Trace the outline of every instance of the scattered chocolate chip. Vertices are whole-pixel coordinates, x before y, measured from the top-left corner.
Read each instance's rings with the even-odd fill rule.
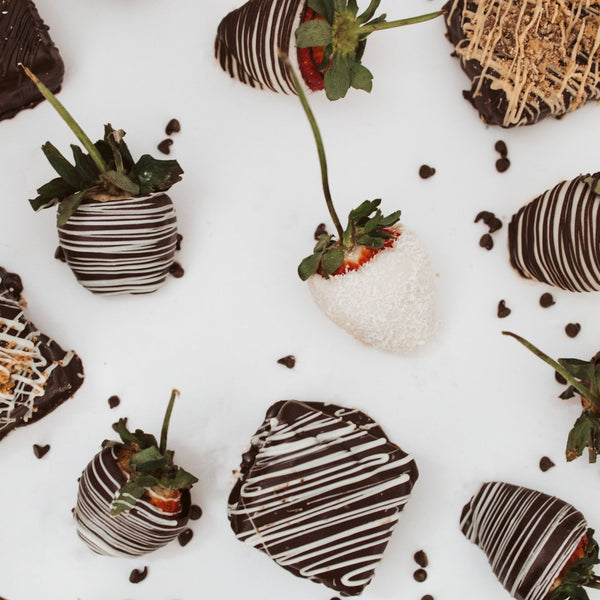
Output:
[[[173,262],[173,263],[169,269],[170,274],[175,278],[179,278],[183,277],[184,273],[185,273],[183,267],[177,262]]]
[[[148,568],[146,565],[142,571],[137,569],[133,569],[129,577],[130,582],[135,584],[139,583],[144,580],[147,576],[148,572]]]
[[[511,309],[506,306],[505,301],[506,300],[501,300],[498,304],[497,314],[498,318],[504,318],[508,317],[511,313]]]
[[[181,243],[182,245],[183,236],[182,235],[178,233],[177,235],[176,242],[176,250],[179,251],[181,250]]]
[[[424,582],[427,578],[427,572],[423,569],[417,569],[413,574],[414,579],[418,582]]]
[[[168,123],[165,129],[165,131],[166,135],[170,136],[174,133],[180,132],[181,128],[180,122],[176,119],[171,119]]]
[[[539,463],[539,467],[542,472],[545,472],[555,466],[555,464],[549,457],[545,456],[540,459]]]
[[[413,557],[415,561],[420,567],[424,568],[428,566],[428,559],[427,555],[423,550],[419,550],[419,551],[415,553]]]
[[[576,337],[579,333],[581,329],[581,325],[578,323],[570,323],[565,327],[565,331],[568,337],[572,338]]]
[[[480,239],[479,243],[480,247],[484,248],[488,251],[492,249],[494,244],[492,238],[490,234],[484,234]]]
[[[23,285],[21,279],[19,275],[15,273],[10,273],[6,272],[3,277],[2,280],[3,285],[9,290],[14,297],[20,299],[23,291]]]
[[[423,596],[421,600],[434,600],[433,596],[428,594],[424,596]]]
[[[490,219],[495,218],[495,214],[489,211],[480,211],[477,215],[474,221],[476,224],[480,221],[482,221],[487,224]]]
[[[160,152],[166,155],[170,154],[170,147],[173,143],[173,140],[169,139],[165,139],[159,143],[157,147]]]
[[[544,293],[540,298],[539,303],[543,308],[547,308],[554,305],[555,303],[552,294],[548,293]]]
[[[178,541],[180,545],[180,546],[184,547],[185,546],[191,541],[193,537],[193,533],[192,529],[188,528],[178,535]]]
[[[499,173],[503,173],[507,171],[510,166],[510,161],[508,158],[504,157],[499,159],[495,162],[496,169]]]
[[[54,254],[54,258],[61,261],[62,262],[66,262],[66,257],[65,259],[63,248],[60,246],[58,246]]]
[[[116,407],[120,404],[120,398],[116,395],[114,395],[110,397],[109,396],[108,401],[109,407],[112,409]]]
[[[323,222],[317,226],[317,227],[314,233],[314,238],[317,242],[319,238],[319,236],[324,234],[326,235],[328,234],[326,226]]]
[[[51,447],[47,444],[43,446],[34,443],[33,447],[33,451],[36,458],[40,459],[44,457],[49,451]]]
[[[201,518],[202,514],[202,510],[200,506],[196,505],[192,505],[190,511],[190,519],[193,520],[197,520]]]
[[[481,220],[488,226],[490,234],[502,228],[502,221],[495,216],[494,213],[487,211],[481,211],[476,217],[474,222],[477,223]]]
[[[555,371],[555,379],[558,383],[562,385],[566,385],[568,382],[559,372]]]
[[[287,355],[287,356],[281,358],[277,360],[277,363],[283,365],[289,369],[295,368],[294,367],[296,363],[296,359],[295,356],[291,355]]]
[[[498,140],[495,144],[494,149],[500,154],[502,158],[506,158],[508,153],[507,147],[506,144],[503,140]]]
[[[422,165],[419,170],[419,176],[423,179],[427,179],[431,177],[435,174],[436,170],[432,167],[428,165]]]

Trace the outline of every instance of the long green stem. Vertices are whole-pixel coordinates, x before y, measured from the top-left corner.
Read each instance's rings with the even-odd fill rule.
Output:
[[[161,431],[160,448],[160,453],[164,455],[167,450],[167,440],[169,424],[175,400],[178,395],[179,397],[179,390],[173,389],[167,409],[165,415]]]
[[[600,408],[600,404],[590,389],[588,388],[575,378],[567,369],[547,355],[525,339],[511,332],[503,331],[502,334],[513,337],[539,358],[551,366],[566,379],[581,396],[598,408]]]
[[[23,64],[19,63],[26,74],[35,84],[43,95],[54,108],[84,146],[95,163],[101,172],[105,172],[109,169],[99,152],[89,138],[67,110],[45,85]]]
[[[374,31],[394,28],[414,24],[425,22],[436,18],[444,14],[444,11],[437,11],[435,12],[429,13],[409,18],[386,22],[376,23],[370,25],[366,25],[360,28],[361,35],[372,33]]]
[[[318,152],[320,166],[322,179],[322,185],[326,203],[331,217],[337,231],[340,242],[343,240],[343,228],[334,207],[329,186],[327,162],[322,138],[315,118],[301,85],[288,57],[282,55],[282,58],[287,65],[297,92],[306,115],[308,119],[314,136]]]

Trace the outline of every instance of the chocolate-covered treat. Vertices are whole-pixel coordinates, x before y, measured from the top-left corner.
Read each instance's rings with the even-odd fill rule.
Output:
[[[100,554],[122,557],[139,556],[155,550],[175,539],[186,530],[191,511],[191,505],[189,489],[198,481],[195,477],[173,463],[173,452],[167,449],[167,430],[174,401],[177,393],[174,389],[165,417],[159,444],[153,436],[137,430],[133,433],[127,429],[126,419],[120,419],[116,427],[122,442],[105,442],[102,449],[85,468],[79,481],[77,505],[74,513],[78,534],[92,550]]]
[[[359,595],[368,584],[391,536],[393,528],[418,476],[415,461],[388,439],[380,427],[369,417],[361,412],[330,404],[281,400],[268,410],[263,424],[252,438],[250,449],[243,455],[239,478],[229,498],[228,513],[232,528],[239,540],[263,551],[280,565],[294,574],[321,583],[346,596]]]
[[[508,241],[511,264],[523,278],[533,279],[571,291],[600,291],[600,245],[597,240],[600,233],[600,195],[595,191],[600,182],[600,172],[593,175],[582,175],[570,181],[564,181],[539,196],[520,209],[512,218],[508,232]]]
[[[24,108],[32,108],[44,99],[36,87],[25,75],[19,66],[20,62],[41,75],[50,90],[56,93],[60,90],[64,73],[64,65],[58,50],[50,38],[47,27],[42,20],[32,0],[0,0],[0,120],[11,118]]]
[[[600,579],[593,574],[593,566],[598,563],[598,547],[583,515],[571,505],[560,499],[531,489],[500,482],[491,482],[483,484],[477,493],[463,509],[460,524],[463,534],[485,552],[497,578],[513,597],[519,600],[564,600],[568,598],[584,600],[588,597],[582,586],[596,587],[600,586]]]
[[[83,369],[81,361],[74,351],[65,351],[53,340],[43,333],[25,317],[25,303],[21,296],[23,288],[20,277],[0,267],[0,439],[6,436],[11,430],[34,422],[42,418],[72,396],[79,388],[83,382]]]
[[[463,93],[478,111],[484,122],[505,127],[533,124],[548,116],[557,118],[580,107],[590,100],[600,98],[600,9],[597,4],[582,0],[569,0],[562,2],[548,2],[544,0],[450,0],[444,7],[448,36],[463,69],[471,80],[471,88]]]

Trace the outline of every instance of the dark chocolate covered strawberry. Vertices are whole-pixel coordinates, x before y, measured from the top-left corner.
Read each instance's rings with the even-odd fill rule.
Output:
[[[74,166],[49,141],[41,148],[59,176],[37,189],[38,196],[30,201],[34,211],[58,205],[57,226],[62,254],[81,284],[92,292],[102,294],[140,294],[153,292],[164,283],[169,273],[174,267],[174,257],[178,242],[176,214],[172,201],[164,192],[181,179],[182,170],[176,160],[158,160],[146,154],[135,163],[123,139],[125,132],[106,125],[103,139],[93,144],[62,105],[28,69],[24,69],[88,151],[87,155],[76,145],[71,146],[74,158]]]
[[[327,165],[322,139],[316,122],[294,70],[290,65],[290,72],[315,137],[319,156],[325,200],[338,237],[323,232],[319,234],[313,253],[302,261],[298,268],[299,277],[308,284],[315,302],[329,319],[361,341],[386,351],[399,352],[411,351],[427,342],[437,329],[433,273],[428,255],[416,235],[399,223],[400,210],[385,217],[379,208],[381,200],[365,201],[349,213],[347,225],[344,230],[334,207],[329,187]]]
[[[190,516],[191,503],[189,490],[198,479],[173,463],[174,453],[167,449],[167,435],[169,422],[175,398],[179,393],[174,389],[165,415],[159,444],[154,436],[137,429],[133,434],[127,429],[126,419],[120,419],[115,428],[121,438],[121,442],[108,441],[104,442],[102,451],[97,454],[84,470],[80,479],[77,504],[74,514],[76,521],[78,534],[92,550],[100,554],[125,557],[142,555],[164,546],[184,531]]]
[[[537,356],[555,369],[571,385],[560,395],[560,399],[571,399],[578,393],[582,406],[582,413],[575,423],[569,434],[566,449],[566,461],[571,461],[581,456],[587,447],[589,463],[595,463],[600,452],[600,353],[595,355],[590,361],[571,358],[560,358],[557,362],[522,337],[510,332],[503,332],[503,334],[513,337]]]
[[[585,517],[571,505],[560,499],[531,489],[500,482],[489,482],[483,484],[477,493],[463,509],[460,524],[463,534],[485,552],[496,576],[508,592],[518,600],[589,600],[584,587],[600,589],[600,578],[593,573],[594,566],[599,563],[597,542],[593,538],[594,530],[589,528]]]
[[[325,89],[328,99],[333,100],[343,98],[351,87],[371,92],[373,74],[361,63],[367,37],[376,31],[426,21],[441,15],[441,11],[395,21],[386,21],[386,14],[375,16],[381,0],[372,0],[366,10],[359,12],[356,0],[249,0],[244,6],[228,14],[219,25],[215,43],[215,54],[223,69],[240,81],[252,86],[285,93],[296,93],[290,70],[278,53],[289,55],[296,69],[300,71],[305,89],[316,91]]]

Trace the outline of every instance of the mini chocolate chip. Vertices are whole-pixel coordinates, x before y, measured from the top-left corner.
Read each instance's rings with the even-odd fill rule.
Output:
[[[33,451],[36,458],[40,459],[44,457],[49,451],[51,447],[47,444],[43,446],[34,443],[33,447]]]
[[[484,234],[480,239],[479,243],[480,247],[484,248],[488,251],[492,249],[494,244],[491,235],[487,234]]]
[[[23,291],[23,285],[20,276],[14,273],[7,273],[2,277],[0,279],[3,284],[11,293],[14,297],[20,299],[21,295]]]
[[[434,600],[433,596],[428,594],[424,596],[423,596],[421,600]]]
[[[498,304],[497,314],[498,318],[504,318],[508,317],[511,313],[511,309],[506,306],[505,301],[506,300],[501,300]]]
[[[495,214],[489,211],[482,211],[477,214],[477,215],[474,221],[476,223],[478,223],[481,219],[486,225],[490,219],[495,218]]]
[[[191,541],[193,537],[193,533],[192,529],[188,528],[178,535],[178,541],[180,545],[180,546],[184,547],[185,546]]]
[[[173,143],[173,140],[169,139],[165,139],[158,144],[157,149],[162,153],[166,155],[170,154],[170,147]]]
[[[66,257],[65,259],[63,248],[60,246],[58,246],[54,254],[54,258],[61,261],[62,262],[66,262]]]
[[[173,262],[173,263],[169,269],[169,273],[175,278],[179,278],[183,277],[184,273],[185,273],[183,267],[177,262]]]
[[[181,127],[180,122],[176,119],[171,119],[168,123],[165,129],[165,133],[169,136],[180,131]]]
[[[543,293],[539,300],[539,304],[544,308],[547,308],[554,305],[555,303],[552,294],[548,293]]]
[[[129,577],[129,582],[136,584],[141,582],[147,577],[148,573],[148,568],[146,565],[142,571],[137,569],[133,569]]]
[[[555,371],[555,379],[558,383],[562,385],[566,385],[568,382],[559,372]]]
[[[510,161],[508,158],[504,157],[499,159],[495,162],[496,169],[499,173],[503,173],[507,171],[510,166]]]
[[[498,140],[495,144],[494,149],[505,159],[508,153],[508,152],[506,144],[503,140]]]
[[[120,404],[120,398],[116,395],[114,395],[110,397],[109,396],[108,401],[109,407],[112,409],[116,407]]]
[[[190,511],[190,519],[193,520],[197,520],[201,518],[202,514],[202,510],[200,506],[196,505],[192,505]]]
[[[183,238],[183,236],[182,235],[178,233],[177,235],[176,242],[176,250],[179,251],[181,250],[181,245]]]
[[[493,233],[497,231],[502,228],[502,221],[495,217],[491,219],[490,220],[487,224],[489,228],[489,233]]]
[[[414,579],[418,582],[424,582],[427,578],[427,572],[423,569],[417,569],[413,574]]]
[[[565,328],[566,335],[572,338],[576,337],[579,333],[581,329],[581,325],[578,323],[569,323]]]
[[[427,179],[431,177],[435,174],[436,170],[432,167],[428,165],[422,165],[419,170],[419,176],[423,179]]]
[[[277,360],[277,363],[283,365],[289,369],[295,368],[294,367],[296,363],[296,359],[295,356],[291,355],[287,355],[287,356],[281,358]]]
[[[555,464],[549,457],[545,456],[540,459],[539,463],[539,467],[542,472],[545,472],[555,466]]]
[[[419,551],[415,553],[413,557],[415,561],[420,567],[424,568],[428,566],[428,559],[427,555],[423,550],[419,550]]]
[[[314,233],[314,238],[317,242],[319,238],[319,236],[324,234],[327,235],[327,229],[325,224],[321,222],[317,227]]]

